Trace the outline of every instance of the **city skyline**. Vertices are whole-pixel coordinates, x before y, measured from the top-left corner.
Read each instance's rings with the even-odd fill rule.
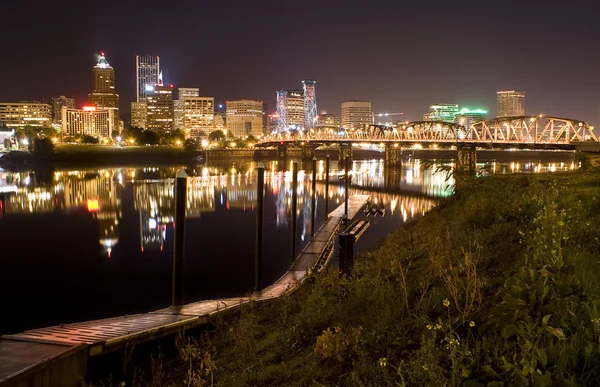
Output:
[[[542,7],[535,4],[520,4],[516,12],[511,3],[491,4],[482,7],[473,2],[444,3],[437,7],[421,4],[383,4],[354,7],[348,2],[337,19],[330,17],[340,10],[333,4],[319,4],[309,19],[286,4],[264,2],[264,14],[248,5],[239,5],[247,12],[227,13],[225,5],[211,4],[206,10],[207,15],[220,15],[195,32],[191,9],[176,7],[165,9],[173,27],[163,35],[150,37],[134,33],[147,20],[141,15],[130,17],[140,9],[130,4],[121,6],[116,19],[129,21],[115,28],[92,28],[102,22],[91,14],[78,12],[80,5],[62,15],[49,5],[28,9],[21,4],[7,4],[7,21],[3,35],[7,37],[11,60],[0,63],[0,72],[11,75],[0,92],[2,101],[47,100],[62,95],[84,102],[89,92],[89,68],[98,52],[105,52],[118,75],[116,92],[121,96],[121,118],[128,122],[130,103],[136,100],[135,55],[160,55],[165,83],[181,87],[198,87],[202,95],[214,96],[216,104],[243,98],[266,101],[274,112],[276,91],[310,78],[319,82],[319,110],[339,114],[342,101],[357,99],[371,101],[374,113],[404,111],[406,120],[418,120],[432,103],[442,102],[486,109],[495,113],[495,93],[500,90],[521,90],[527,92],[527,114],[543,114],[584,120],[597,125],[600,121],[600,80],[593,66],[600,54],[590,48],[595,40],[588,27],[596,7],[593,3],[580,1],[568,5],[546,4]],[[77,13],[78,19],[73,27],[82,32],[47,47],[17,43],[17,37],[26,29],[25,41],[33,39],[43,30],[61,28],[60,21]],[[578,22],[568,29],[544,29],[544,20],[575,15]],[[276,33],[272,27],[280,19],[299,27],[308,21],[312,25],[307,34],[296,33],[291,29]],[[197,44],[207,31],[211,32],[211,59],[188,48]],[[34,62],[40,55],[52,59],[44,72],[34,72]],[[358,57],[348,52],[355,39],[369,47]],[[469,21],[468,31],[456,20],[455,29],[440,21],[453,17]],[[507,31],[499,28],[507,17],[515,24],[523,27]],[[24,14],[31,16],[32,23],[23,26],[16,22]],[[455,48],[469,43],[469,55],[459,55]],[[340,32],[335,28],[349,23],[361,27]],[[261,44],[242,44],[255,36],[261,37]],[[251,35],[239,41],[241,31],[249,29]],[[428,27],[408,34],[422,23],[427,23]],[[251,26],[240,14],[256,19]],[[309,51],[299,48],[314,41]],[[53,20],[57,23],[35,23],[39,20]],[[292,44],[281,44],[288,39]]]

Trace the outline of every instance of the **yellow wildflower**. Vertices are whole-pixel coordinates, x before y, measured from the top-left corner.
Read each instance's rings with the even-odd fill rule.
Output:
[[[448,299],[444,299],[443,302],[443,304],[445,307],[449,307],[450,303],[450,302]]]
[[[474,321],[470,321],[469,325],[470,327],[474,327],[475,326],[475,322]]]

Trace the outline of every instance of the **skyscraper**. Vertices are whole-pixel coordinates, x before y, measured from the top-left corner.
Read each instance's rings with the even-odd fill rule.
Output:
[[[140,102],[131,102],[131,127],[135,127],[143,129],[146,129],[147,119],[147,104],[145,100]]]
[[[277,127],[278,131],[281,131],[289,129],[303,129],[305,120],[304,107],[304,94],[302,90],[279,90],[277,93],[277,105],[278,123]]]
[[[75,100],[72,98],[68,98],[64,96],[53,98],[53,123],[62,123],[62,106],[66,107],[70,109],[75,109]]]
[[[174,100],[174,130],[184,130],[184,97],[199,97],[199,88],[178,88],[178,99]]]
[[[146,106],[147,110],[146,123],[146,129],[165,132],[169,132],[173,130],[173,90],[172,86],[157,85],[155,86],[147,85],[145,89],[146,93]]]
[[[262,101],[246,100],[241,100],[237,101],[226,101],[226,109],[227,119],[226,119],[228,134],[238,137],[242,137],[251,135],[256,136],[261,136],[263,129],[263,105]]]
[[[153,86],[158,85],[162,82],[159,81],[160,73],[159,56],[144,56],[136,55],[136,90],[137,102],[144,101],[147,95],[146,86],[148,85]]]
[[[440,103],[429,106],[429,113],[424,115],[424,121],[437,121],[442,122],[455,123],[456,118],[455,118],[459,111],[458,104],[447,104]]]
[[[372,123],[373,116],[371,106],[371,102],[367,101],[358,101],[354,100],[352,101],[347,101],[342,103],[341,108],[341,127],[348,129],[354,129],[361,128],[371,123]]]
[[[525,92],[520,92],[514,90],[510,91],[497,91],[497,117],[516,117],[525,115],[524,98],[525,100]]]
[[[208,136],[214,129],[215,124],[214,105],[214,97],[185,96],[187,97],[183,97],[183,128],[186,138],[196,138],[202,136]]]
[[[312,80],[303,80],[304,104],[304,129],[311,129],[317,126],[317,108],[315,88],[316,81]]]
[[[120,124],[119,115],[119,97],[115,90],[115,75],[114,70],[110,65],[102,52],[97,63],[93,68],[93,82],[94,86],[93,91],[89,96],[89,103],[94,105],[100,110],[113,110],[114,128],[119,128]]]

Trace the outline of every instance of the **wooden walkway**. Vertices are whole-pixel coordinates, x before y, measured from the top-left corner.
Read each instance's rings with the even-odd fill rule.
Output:
[[[328,219],[303,250],[287,272],[272,285],[247,297],[243,297],[204,301],[158,310],[153,312],[63,325],[26,331],[18,334],[5,335],[0,338],[0,386],[48,386],[55,385],[52,373],[58,369],[63,370],[59,377],[67,377],[66,373],[73,372],[72,378],[84,378],[87,365],[87,358],[100,355],[142,342],[151,340],[205,324],[213,319],[219,314],[250,302],[263,302],[275,299],[298,288],[311,272],[324,264],[333,251],[331,247],[344,215],[344,204],[329,214]],[[370,195],[353,195],[348,202],[348,218],[352,219],[360,210]],[[29,384],[23,382],[40,379]],[[50,364],[59,364],[53,368]]]

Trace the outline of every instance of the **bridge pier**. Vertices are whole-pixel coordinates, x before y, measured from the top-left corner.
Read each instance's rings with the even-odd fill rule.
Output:
[[[338,169],[343,169],[346,164],[346,160],[349,160],[351,164],[353,157],[352,143],[341,143],[339,144],[338,163]]]
[[[311,144],[306,144],[301,147],[302,155],[302,161],[312,161],[313,157],[315,157],[316,146]]]
[[[386,169],[390,167],[397,167],[401,166],[401,159],[402,153],[401,149],[398,144],[386,144],[385,153],[384,166]]]
[[[457,170],[459,171],[473,173],[476,171],[476,160],[477,162],[476,153],[476,145],[458,145],[457,150]]]
[[[277,150],[278,170],[281,171],[285,171],[287,167],[287,144],[283,143],[285,144],[280,144],[277,146]]]

